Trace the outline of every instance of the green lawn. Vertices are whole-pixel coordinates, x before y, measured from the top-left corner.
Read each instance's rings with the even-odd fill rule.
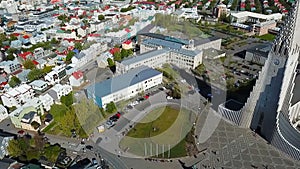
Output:
[[[179,112],[179,110],[169,107],[163,107],[156,109],[149,113],[140,123],[136,124],[134,128],[130,130],[127,136],[137,138],[145,138],[155,136],[160,134],[165,131],[173,124],[177,117]]]
[[[256,37],[262,40],[269,41],[273,41],[276,37],[276,35],[270,34],[266,34],[264,35]]]
[[[174,158],[183,157],[187,155],[186,146],[186,141],[183,139],[182,141],[177,144],[177,145],[172,148],[171,148],[170,152],[168,151],[163,152],[165,153],[159,154],[157,158]],[[169,155],[170,153],[170,157]]]
[[[196,116],[193,112],[186,109],[175,106],[167,106],[165,107],[160,107],[155,109],[150,112],[129,131],[125,137],[123,137],[119,144],[120,148],[138,156],[155,156],[156,152],[158,155],[164,153],[162,147],[165,146],[164,151],[167,151],[167,146],[171,146],[171,151],[170,158],[186,156],[187,155],[186,148],[186,142],[185,138],[187,134],[191,131],[192,125],[195,122]],[[155,128],[155,130],[152,129]],[[164,157],[167,158],[167,156]]]
[[[56,122],[54,121],[50,123],[47,127],[43,129],[43,132],[47,132],[51,129],[56,125]]]

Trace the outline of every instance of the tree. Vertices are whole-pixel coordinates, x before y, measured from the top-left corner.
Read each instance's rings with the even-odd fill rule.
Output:
[[[122,59],[128,56],[128,54],[127,50],[123,49],[121,51],[121,57]]]
[[[106,107],[106,111],[109,113],[113,113],[117,111],[117,108],[114,102],[111,102],[107,104]]]
[[[60,42],[54,38],[52,38],[50,42],[52,43],[50,44],[58,44]]]
[[[45,66],[43,69],[43,73],[46,74],[52,71],[52,70],[54,66]]]
[[[13,157],[18,157],[22,155],[23,154],[23,150],[18,139],[12,139],[14,140],[10,140],[7,148],[8,152],[9,155]]]
[[[11,61],[15,59],[15,56],[11,53],[9,53],[7,57],[7,60],[11,60]]]
[[[13,75],[9,82],[10,87],[14,87],[20,84],[21,82],[21,81],[18,77],[14,76]]]
[[[23,63],[24,68],[27,69],[31,69],[32,70],[36,68],[36,67],[32,60],[25,60]]]
[[[55,163],[59,155],[62,150],[60,146],[56,144],[57,145],[51,145],[47,147],[45,147],[43,154],[47,159],[49,161],[53,163]]]
[[[110,58],[107,59],[107,60],[109,67],[111,67],[115,65],[114,61]]]
[[[98,20],[102,21],[103,20],[105,19],[104,15],[98,15]]]
[[[30,81],[36,80],[40,78],[44,75],[43,70],[39,69],[34,69],[30,71],[27,76],[27,79]]]
[[[73,97],[74,99],[73,92],[70,92],[68,95],[64,96],[63,95],[60,99],[61,103],[67,106],[68,107],[70,107],[73,103],[74,102],[73,99],[74,101]]]
[[[66,61],[70,61],[75,54],[75,52],[71,51],[70,50],[66,56]]]
[[[121,61],[122,59],[122,57],[121,52],[115,52],[114,55],[114,60],[117,61]]]
[[[76,49],[81,50],[82,50],[82,44],[78,42],[76,42],[74,46]]]

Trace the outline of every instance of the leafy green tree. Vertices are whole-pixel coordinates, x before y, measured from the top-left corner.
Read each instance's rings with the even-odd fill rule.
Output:
[[[106,111],[109,113],[115,113],[117,110],[117,108],[114,102],[111,102],[107,104],[106,107]]]
[[[102,21],[103,20],[105,19],[104,15],[98,15],[98,20]]]
[[[27,69],[31,69],[32,70],[36,68],[36,67],[32,60],[25,60],[23,63],[24,68]]]
[[[74,100],[72,99],[74,99],[73,92],[70,92],[68,95],[64,96],[63,95],[60,99],[61,103],[67,106],[68,107],[69,107],[73,104]]]
[[[9,82],[10,87],[14,87],[20,84],[21,82],[21,81],[18,77],[14,76],[13,75]]]
[[[35,149],[28,149],[30,150],[26,151],[26,156],[28,161],[35,159],[39,160],[38,159],[40,158],[41,152]]]
[[[9,140],[8,148],[7,146],[8,154],[13,157],[18,157],[22,155],[23,153],[24,152],[20,143],[19,140],[15,139],[14,139],[10,141]]]
[[[60,146],[56,144],[57,145],[51,145],[47,147],[45,147],[43,154],[47,159],[49,161],[53,163],[55,163],[59,155],[62,151],[62,150]]]
[[[50,44],[58,44],[60,42],[54,38],[52,38],[50,42],[52,43]]]
[[[66,56],[66,61],[70,61],[75,54],[75,52],[71,51],[70,50]]]
[[[44,74],[43,70],[39,69],[34,69],[30,71],[27,76],[27,79],[30,81],[36,80],[42,77]]]
[[[11,53],[9,53],[7,57],[7,60],[11,60],[11,61],[15,59],[15,56]]]
[[[74,46],[76,49],[81,50],[82,50],[83,47],[81,43],[77,42],[76,42]]]
[[[117,61],[121,61],[122,60],[122,56],[121,52],[115,52],[114,55],[114,60]]]
[[[43,69],[43,73],[46,74],[52,71],[52,70],[54,66],[45,66]]]
[[[111,67],[115,65],[114,61],[110,58],[107,59],[107,60],[109,67]]]

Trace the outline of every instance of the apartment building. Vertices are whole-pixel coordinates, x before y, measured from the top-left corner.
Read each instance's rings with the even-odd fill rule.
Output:
[[[17,107],[25,103],[29,100],[33,98],[34,96],[34,91],[30,86],[26,84],[23,84],[19,86],[9,90],[5,93],[4,92],[1,96],[2,101],[4,106],[10,107],[17,106]]]

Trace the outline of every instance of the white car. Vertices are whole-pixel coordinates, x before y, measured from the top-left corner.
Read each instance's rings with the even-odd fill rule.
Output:
[[[165,97],[169,100],[173,99],[173,97],[169,96]]]

